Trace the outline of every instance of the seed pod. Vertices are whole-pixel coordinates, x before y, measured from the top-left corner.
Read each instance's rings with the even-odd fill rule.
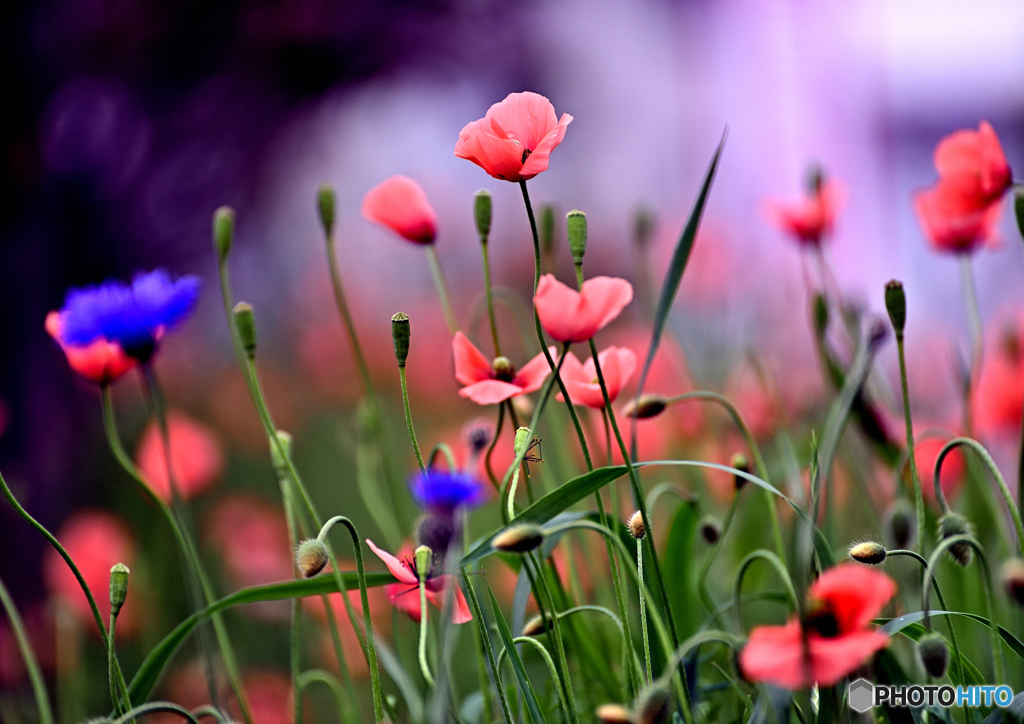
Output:
[[[420,545],[415,549],[414,554],[417,575],[420,581],[424,581],[429,578],[433,561],[433,551],[428,547],[424,545]]]
[[[505,552],[525,553],[535,549],[541,545],[544,539],[544,533],[540,526],[532,523],[515,524],[498,534],[492,541],[492,546],[497,550]]]
[[[317,204],[320,221],[326,236],[329,239],[331,235],[335,218],[335,208],[336,204],[334,187],[330,184],[325,182],[318,187],[317,194]]]
[[[109,592],[112,614],[117,615],[124,603],[127,595],[129,574],[130,572],[127,566],[122,563],[117,563],[110,570]]]
[[[962,516],[956,513],[950,512],[943,516],[939,522],[939,536],[942,541],[955,536],[971,534],[971,528],[967,520]],[[973,555],[973,549],[968,543],[959,542],[949,548],[950,555],[961,567],[966,567],[971,562]]]
[[[254,359],[257,343],[256,330],[253,309],[251,305],[245,302],[240,302],[235,305],[233,312],[234,316],[234,322],[241,345],[250,359]]]
[[[474,217],[477,230],[481,243],[486,244],[489,237],[492,220],[492,195],[487,189],[480,189],[474,195]]]
[[[730,467],[744,472],[750,474],[753,470],[748,458],[743,452],[735,452],[730,461]],[[742,476],[734,474],[734,485],[737,492],[744,487],[748,481]]]
[[[638,509],[630,518],[627,525],[631,536],[635,539],[643,539],[646,535],[646,527],[641,513]]]
[[[215,211],[213,219],[213,234],[214,246],[218,256],[219,261],[223,262],[228,255],[232,246],[233,240],[235,220],[235,214],[234,210],[226,206],[222,206]]]
[[[573,210],[568,213],[566,219],[568,241],[574,262],[577,266],[581,264],[586,250],[587,242],[587,218],[584,212],[577,210]]]
[[[849,557],[857,562],[869,565],[878,565],[886,560],[887,554],[885,547],[878,543],[873,541],[866,541],[852,546],[849,550]]]
[[[665,410],[668,405],[668,400],[664,396],[653,394],[646,394],[629,402],[624,409],[624,414],[628,417],[635,417],[638,419],[647,419],[659,415]]]
[[[918,655],[927,672],[934,678],[941,678],[945,674],[949,660],[949,650],[944,640],[939,635],[932,633],[922,637],[918,643]]]
[[[301,575],[305,578],[309,578],[321,572],[329,562],[329,554],[325,544],[318,539],[308,539],[299,544],[296,554],[296,565]]]
[[[411,329],[409,317],[405,313],[399,312],[391,317],[393,342],[396,360],[399,367],[405,367],[407,358],[409,353],[411,334]]]
[[[906,319],[906,299],[904,289],[901,282],[894,279],[885,284],[885,305],[892,325],[897,337],[901,337],[904,330]]]
[[[886,514],[884,528],[886,535],[886,539],[892,549],[905,549],[910,547],[916,537],[916,517],[914,509],[909,502],[904,499],[900,499],[895,502]]]

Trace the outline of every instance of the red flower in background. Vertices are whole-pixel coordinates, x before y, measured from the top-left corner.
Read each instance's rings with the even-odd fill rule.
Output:
[[[255,496],[244,494],[235,494],[219,500],[204,518],[205,538],[211,542],[220,554],[226,574],[239,587],[248,587],[291,579],[293,575],[293,559],[285,517],[281,509]]]
[[[224,467],[224,459],[219,442],[210,429],[179,412],[171,411],[167,417],[172,467],[178,494],[184,499],[189,499],[208,489],[220,476]],[[166,501],[171,499],[165,452],[157,423],[153,422],[147,426],[137,449],[136,460],[140,473],[158,495]]]
[[[1001,212],[1001,205],[998,201],[982,206],[974,206],[971,197],[962,197],[957,188],[940,180],[934,187],[914,193],[913,203],[919,222],[928,239],[936,250],[957,253],[969,253],[982,246],[989,244],[994,239]]]
[[[537,313],[546,332],[554,339],[564,342],[579,342],[586,341],[616,318],[632,299],[633,289],[629,282],[618,278],[599,276],[585,281],[579,292],[556,280],[552,274],[541,277],[534,300]]]
[[[1010,325],[1001,330],[997,345],[985,354],[981,372],[972,403],[977,428],[987,435],[997,435],[1003,433],[1015,433],[1019,430],[1024,412],[1024,345],[1018,320],[1014,320]]]
[[[813,183],[810,192],[799,200],[791,200],[769,199],[765,205],[765,212],[770,222],[793,237],[802,244],[817,245],[831,233],[837,214],[843,203],[845,196],[842,185],[834,179],[822,180],[818,179]]]
[[[527,181],[548,168],[550,154],[563,139],[567,126],[574,118],[564,113],[557,119],[552,103],[545,97],[532,92],[510,93],[504,100],[491,106],[484,118],[467,124],[461,131],[455,149],[455,156],[474,162],[495,178],[512,182]]]
[[[600,385],[597,381],[596,368],[593,359],[589,357],[583,364],[570,352],[563,363],[560,374],[572,401],[595,409],[604,409],[604,398]],[[610,401],[614,402],[620,392],[635,371],[637,362],[635,353],[630,349],[611,346],[600,352],[598,356]]]
[[[135,544],[126,526],[120,519],[105,511],[91,510],[77,513],[65,522],[56,536],[78,567],[97,604],[104,623],[108,622],[110,613],[109,590],[110,567],[120,562],[131,568],[135,557]],[[70,610],[87,630],[98,634],[91,608],[76,578],[61,556],[54,549],[47,549],[44,561],[44,577],[49,592]],[[130,635],[136,629],[138,591],[130,585],[127,598],[118,618],[118,634]]]
[[[930,436],[915,440],[915,458],[924,498],[930,501],[935,502],[934,470],[939,453],[944,445],[952,438],[948,436],[940,437]],[[948,498],[953,496],[957,493],[966,473],[966,462],[961,448],[955,448],[945,456],[940,474],[940,485],[944,495]]]
[[[795,618],[783,626],[762,626],[754,628],[740,656],[740,664],[745,676],[752,681],[770,683],[791,690],[806,688],[814,684],[829,686],[837,683],[868,660],[873,654],[888,644],[888,636],[867,626],[894,594],[896,589],[892,580],[877,571],[855,564],[843,564],[824,573],[809,589],[810,606],[803,622]]]
[[[517,371],[505,357],[496,358],[493,363],[488,363],[484,355],[460,332],[456,332],[452,344],[455,362],[455,375],[457,380],[465,386],[459,394],[481,405],[497,404],[513,397],[538,390],[550,372],[550,367],[543,354],[539,354]],[[555,351],[552,347],[550,351],[554,356]]]
[[[429,203],[424,192],[417,182],[407,176],[397,175],[391,177],[367,192],[363,200],[362,213],[367,220],[383,225],[409,241],[420,244],[431,244],[435,241],[437,220],[435,212]]]
[[[420,622],[419,584],[411,552],[407,553],[400,559],[377,547],[371,540],[367,539],[366,543],[385,564],[399,583],[385,585],[385,590],[392,605],[409,615],[416,622]],[[453,586],[454,602],[452,610],[452,623],[461,624],[472,620],[472,615],[462,592],[452,575],[444,574],[436,576],[431,575],[426,582],[426,599],[440,610],[444,605],[444,600],[449,586]]]
[[[61,335],[61,313],[52,310],[47,316],[45,322],[45,329],[61,347],[65,354],[69,364],[74,371],[92,382],[101,385],[110,384],[135,367],[137,360],[127,355],[118,344],[99,338],[84,346],[75,346],[65,344]]]

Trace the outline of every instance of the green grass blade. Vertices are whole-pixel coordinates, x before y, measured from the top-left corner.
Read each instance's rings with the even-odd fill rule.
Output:
[[[525,667],[516,647],[510,630],[502,614],[498,603],[488,585],[486,585],[498,631],[513,669],[523,695],[532,721],[536,724],[542,724],[546,721],[540,709],[535,692],[526,673]],[[496,677],[501,674],[495,672]]]

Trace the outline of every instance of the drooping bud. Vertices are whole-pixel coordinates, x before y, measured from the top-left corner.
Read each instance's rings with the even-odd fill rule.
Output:
[[[284,431],[278,430],[277,435],[281,450],[279,446],[270,441],[270,448],[273,465],[279,477],[288,475],[288,470],[289,466],[286,458],[290,458],[292,447],[292,438],[290,434]]]
[[[329,555],[326,545],[318,539],[308,539],[300,543],[296,552],[296,566],[303,578],[309,578],[318,574],[326,567],[329,561]]]
[[[635,417],[638,419],[646,419],[658,416],[665,410],[668,405],[668,400],[663,396],[655,394],[645,394],[640,397],[629,402],[624,409],[624,414],[628,417]]]
[[[634,238],[636,245],[642,248],[648,245],[653,235],[655,224],[655,214],[648,206],[641,206],[636,209],[634,217]]]
[[[953,512],[948,512],[939,520],[939,539],[944,540],[956,536],[971,534],[971,526],[963,516]],[[973,555],[973,549],[967,542],[957,542],[949,548],[949,553],[958,564],[965,568],[971,562]]]
[[[869,565],[878,565],[882,563],[886,560],[887,554],[886,548],[877,542],[871,541],[867,541],[853,545],[849,550],[849,557],[857,562]]]
[[[730,461],[730,467],[744,472],[748,474],[752,474],[752,467],[750,461],[744,453],[740,452],[735,452]],[[737,492],[744,487],[748,481],[744,476],[734,474],[734,485]]]
[[[1014,208],[1018,229],[1024,238],[1024,188],[1016,187],[1014,194]]]
[[[535,549],[541,545],[544,539],[544,533],[541,527],[533,523],[520,523],[511,526],[500,533],[491,541],[494,549],[505,552],[520,553],[525,553]]]
[[[130,572],[128,567],[122,563],[117,563],[110,569],[109,594],[112,614],[116,616],[122,607],[126,599]]]
[[[641,513],[638,509],[630,518],[627,525],[631,536],[635,539],[643,539],[646,535],[646,527]]]
[[[428,547],[424,545],[419,545],[414,552],[416,571],[417,575],[420,581],[426,581],[429,577],[431,572],[433,557],[433,551]]]
[[[916,516],[913,508],[907,499],[899,499],[892,506],[886,515],[884,528],[886,533],[886,538],[891,547],[895,549],[905,549],[910,547],[916,536]]]
[[[945,674],[949,660],[949,650],[944,640],[937,634],[931,633],[922,637],[918,643],[918,655],[926,671],[934,678],[941,678]]]
[[[516,431],[514,439],[514,453],[517,458],[524,456],[529,446],[531,435],[530,427],[519,427]]]
[[[823,339],[828,328],[830,315],[827,301],[824,295],[820,293],[815,293],[812,303],[812,318],[815,334],[818,339]]]
[[[894,330],[898,338],[902,337],[904,331],[906,319],[906,300],[905,293],[902,282],[894,279],[886,283],[885,288],[885,305]]]
[[[476,227],[481,243],[486,244],[488,240],[490,232],[492,220],[492,194],[486,189],[480,189],[474,195],[474,215]]]
[[[720,522],[712,516],[706,516],[700,523],[699,530],[702,537],[707,544],[714,545],[721,538],[722,530]]]
[[[396,359],[399,367],[405,367],[410,347],[411,329],[409,317],[405,313],[399,312],[391,317],[394,350]]]
[[[537,637],[547,631],[547,624],[545,619],[541,615],[536,615],[524,624],[523,629],[523,636]]]
[[[213,219],[213,236],[214,246],[220,263],[226,259],[232,247],[235,221],[235,213],[233,209],[227,206],[222,206],[215,211]]]
[[[240,343],[249,359],[254,359],[257,343],[256,330],[253,309],[251,305],[245,302],[240,302],[235,305],[233,312],[234,318],[234,322]]]
[[[669,691],[661,686],[655,685],[642,694],[636,704],[636,724],[662,724],[671,718],[671,695]]]
[[[1024,607],[1024,561],[1019,558],[1013,558],[1006,561],[1003,565],[1000,572],[1001,582],[1008,597],[1019,606]]]
[[[336,195],[333,185],[324,181],[318,188],[317,193],[317,203],[319,218],[326,237],[329,239],[331,236],[335,219]]]
[[[549,254],[552,252],[555,240],[556,224],[555,226],[556,214],[554,206],[547,204],[542,207],[540,217],[540,240],[542,249],[545,254]]]
[[[577,210],[573,210],[568,213],[566,219],[568,240],[574,263],[578,266],[582,264],[583,258],[586,251],[587,241],[587,218],[584,212]]]
[[[595,711],[595,717],[600,724],[629,724],[633,721],[630,712],[624,707],[618,704],[605,704],[598,707]]]

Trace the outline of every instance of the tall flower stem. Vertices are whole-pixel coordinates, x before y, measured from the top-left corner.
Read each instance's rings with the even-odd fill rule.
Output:
[[[111,611],[107,640],[108,672],[108,681],[115,714],[119,715],[132,708],[127,691],[123,692],[123,703],[121,693],[119,692],[118,675],[120,668],[115,647],[115,631],[117,614]]]
[[[705,557],[698,575],[698,582],[700,597],[708,611],[713,614],[716,608],[708,590],[707,579],[712,565],[722,545],[728,534],[735,516],[739,500],[739,491],[735,491],[722,526],[722,531],[718,539]]]
[[[514,721],[511,714],[505,690],[495,660],[489,632],[486,625],[473,583],[467,570],[463,566],[461,573],[466,586],[467,595],[473,613],[474,619],[477,623],[479,634],[496,686],[506,724],[510,724]]]
[[[450,333],[454,335],[460,329],[451,303],[449,291],[435,246],[432,242],[426,246],[426,252],[431,272],[441,304],[444,317]]]
[[[486,301],[489,321],[496,358],[501,356],[500,346],[493,300],[493,294],[490,267],[489,258],[488,243],[486,238],[481,238],[481,245],[482,253]]]
[[[904,335],[902,330],[896,330],[896,338],[900,370],[900,375],[906,432],[906,440],[911,477],[913,487],[918,531],[918,548],[923,555],[926,551],[926,538],[925,509],[919,473],[917,467],[915,451],[915,443],[910,404],[908,379],[907,374],[905,356]]]
[[[0,579],[0,602],[6,614],[15,638],[31,683],[38,711],[39,721],[43,724],[53,724],[54,720],[44,679],[30,642],[22,619],[7,588]]]
[[[644,596],[643,587],[639,588],[639,603],[642,633],[642,637],[644,648],[647,685],[653,681],[651,664],[650,647],[647,626],[646,606]],[[637,538],[636,543],[636,548],[638,579],[643,581],[643,551],[642,538]]]
[[[493,437],[486,451],[484,460],[486,473],[491,483],[495,488],[495,490],[500,492],[500,484],[492,469],[491,458],[501,434],[504,421],[505,405],[498,405],[498,418]]]
[[[428,611],[426,597],[426,578],[421,576],[419,582],[420,618],[418,652],[418,656],[421,672],[428,686],[433,688],[435,683],[427,661],[426,651],[428,628]]]
[[[419,468],[421,472],[426,472],[426,468],[417,439],[414,426],[409,399],[405,366],[403,363],[399,368],[400,381],[404,412],[406,420],[409,437]]]
[[[544,571],[537,557],[531,551],[524,560],[524,565],[532,565],[536,573],[536,577],[540,583],[540,588],[547,602],[550,615],[550,623],[558,661],[562,672],[564,692],[569,706],[569,712],[574,722],[578,722],[570,672],[566,656],[557,607]]]
[[[968,436],[973,436],[973,422],[972,401],[980,373],[984,349],[983,328],[971,256],[967,254],[960,254],[959,260],[963,298],[968,321],[968,325],[971,342],[971,357],[969,374],[964,391],[964,409],[965,429]]]

